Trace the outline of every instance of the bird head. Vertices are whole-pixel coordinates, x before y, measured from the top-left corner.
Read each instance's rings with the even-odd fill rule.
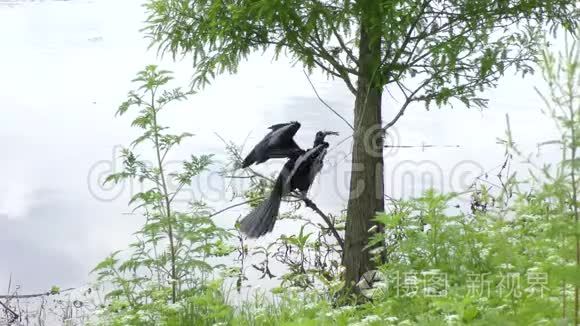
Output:
[[[314,145],[316,146],[323,143],[325,139],[326,136],[333,135],[335,135],[336,136],[340,134],[338,132],[330,131],[318,131],[315,138]]]

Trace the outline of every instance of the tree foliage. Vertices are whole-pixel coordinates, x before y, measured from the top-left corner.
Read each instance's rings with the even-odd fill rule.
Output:
[[[380,1],[381,15],[369,23],[380,28],[380,35],[371,42],[381,42],[381,62],[373,71],[373,80],[380,86],[392,85],[410,100],[442,105],[454,98],[468,105],[483,106],[486,102],[475,94],[486,87],[495,86],[499,77],[510,67],[517,67],[524,74],[531,72],[530,61],[534,56],[543,27],[548,23],[552,30],[561,25],[572,30],[578,23],[579,14],[572,1],[560,0],[538,1],[534,0],[504,1],[482,0],[459,1],[399,0]],[[358,56],[358,30],[362,11],[369,1],[328,1],[318,0],[296,1],[246,0],[236,1],[194,0],[150,0],[146,6],[150,15],[144,30],[161,53],[169,53],[175,56],[192,53],[196,71],[193,86],[203,86],[219,73],[236,71],[240,62],[253,52],[274,48],[276,56],[283,53],[309,69],[320,68],[330,76],[342,79],[353,93],[357,92],[355,79],[359,77]]]

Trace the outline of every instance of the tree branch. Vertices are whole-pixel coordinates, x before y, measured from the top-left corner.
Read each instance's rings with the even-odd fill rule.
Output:
[[[61,289],[58,293],[54,293],[50,291],[42,293],[35,294],[19,295],[16,294],[12,295],[0,295],[0,299],[19,299],[32,298],[46,296],[55,295],[74,290],[76,288],[70,288],[62,290]]]
[[[385,131],[389,128],[393,126],[404,114],[409,104],[415,100],[417,99],[413,96],[415,96],[419,90],[420,90],[428,84],[433,78],[431,77],[432,78],[428,78],[420,85],[408,96],[405,95],[406,99],[401,108],[394,118],[388,123],[383,127],[383,131]]]
[[[354,131],[354,127],[341,115],[336,111],[320,97],[320,96],[312,82],[307,73],[303,69],[303,72],[311,86],[315,94],[321,103],[324,105],[342,120]]]
[[[348,76],[348,74],[342,74],[338,72],[331,69],[318,60],[314,58],[313,57],[313,62],[319,67],[330,74],[343,80],[348,88],[351,92],[352,94],[356,94],[356,89],[354,85]]]
[[[419,14],[418,14],[416,18],[410,26],[401,46],[395,54],[393,59],[390,64],[386,65],[385,69],[386,68],[388,68],[398,61],[401,56],[402,55],[411,39],[412,34],[420,20],[426,8],[430,1],[428,0],[424,0],[421,6],[421,10]],[[386,56],[383,61],[383,62],[387,60]]]
[[[325,222],[328,226],[337,241],[343,252],[344,252],[344,241],[336,229],[333,223],[328,216],[321,211],[313,201],[305,196],[300,198],[304,201],[305,205],[315,211]]]
[[[356,64],[359,62],[352,52],[346,45],[344,41],[340,35],[333,26],[332,31],[334,35],[337,39],[339,43],[341,48],[344,50],[347,55],[348,58]]]
[[[347,67],[338,62],[324,47],[323,42],[316,36],[318,35],[317,31],[312,36],[312,41],[304,39],[304,42],[309,45],[312,50],[316,52],[317,55],[327,61],[337,72],[333,72],[344,81],[349,89],[353,94],[356,94],[356,88],[350,79],[349,74],[352,74],[358,76],[358,70]],[[317,65],[324,66],[319,62],[317,62]],[[325,67],[327,71],[331,69]],[[314,59],[315,63],[317,61]]]

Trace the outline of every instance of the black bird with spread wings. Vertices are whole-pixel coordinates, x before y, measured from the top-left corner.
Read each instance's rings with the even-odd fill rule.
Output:
[[[277,178],[269,197],[245,217],[240,221],[240,230],[246,235],[251,238],[255,238],[260,237],[272,231],[277,217],[282,197],[286,196],[296,189],[300,191],[304,197],[323,166],[323,161],[329,146],[324,140],[327,135],[339,135],[335,132],[319,131],[316,135],[313,147],[306,151],[302,151],[299,156],[292,156],[286,163]]]
[[[270,131],[252,150],[243,161],[241,168],[246,168],[253,164],[260,164],[272,158],[296,158],[304,152],[296,143],[293,138],[296,133],[301,126],[299,122],[294,121],[292,122],[273,125],[269,127]]]

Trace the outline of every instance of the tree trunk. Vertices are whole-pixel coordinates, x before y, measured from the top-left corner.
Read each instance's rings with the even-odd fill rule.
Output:
[[[367,250],[363,250],[369,239],[369,229],[374,224],[372,220],[378,211],[384,211],[383,146],[383,136],[381,120],[381,107],[382,87],[379,82],[380,76],[381,47],[380,22],[373,18],[380,17],[380,2],[372,0],[362,2],[360,27],[359,72],[354,117],[355,126],[353,140],[352,166],[345,236],[345,248],[343,262],[346,269],[346,276],[347,287],[352,287],[360,278],[362,274],[370,268],[370,256]]]

